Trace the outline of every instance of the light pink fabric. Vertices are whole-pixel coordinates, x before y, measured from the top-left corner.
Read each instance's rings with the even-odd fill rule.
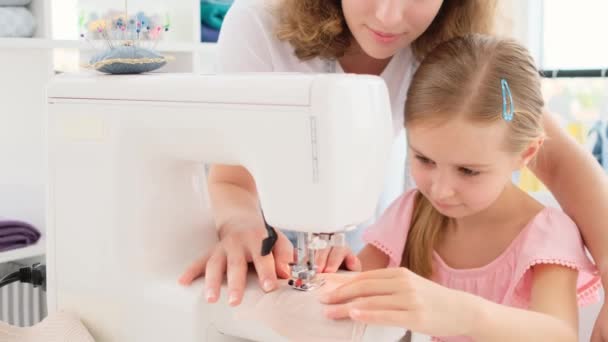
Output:
[[[473,269],[455,269],[448,266],[435,251],[433,254],[434,280],[447,287],[475,294],[494,302],[525,309],[529,307],[532,282],[532,266],[539,264],[555,264],[573,268],[579,271],[577,289],[578,304],[582,306],[599,300],[600,279],[597,269],[586,254],[580,233],[576,225],[568,216],[558,209],[552,208],[544,208],[527,225],[500,256],[486,266]],[[363,238],[366,242],[375,246],[389,256],[389,267],[396,267],[400,265],[413,211],[416,190],[410,190],[395,200],[378,221],[364,232]],[[457,342],[460,339],[443,339]]]
[[[348,320],[337,321],[326,318],[324,311],[325,306],[319,301],[318,296],[323,293],[330,291],[348,280],[354,273],[327,276],[327,282],[321,287],[312,291],[304,292],[295,290],[287,285],[286,280],[281,280],[279,289],[272,292],[254,297],[250,296],[244,298],[244,302],[236,309],[235,316],[240,320],[254,320],[265,326],[270,328],[289,341],[298,342],[316,341],[321,342],[336,342],[343,341],[358,342],[362,341],[366,330],[365,324]]]

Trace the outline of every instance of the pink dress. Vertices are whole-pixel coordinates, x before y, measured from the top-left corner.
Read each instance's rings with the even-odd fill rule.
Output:
[[[578,270],[577,298],[580,306],[596,302],[599,298],[598,291],[601,287],[600,277],[596,268],[587,255],[577,226],[566,214],[557,209],[546,207],[534,217],[499,257],[483,267],[471,269],[455,269],[448,266],[435,251],[433,255],[433,263],[434,271],[433,280],[449,288],[465,291],[477,295],[494,302],[523,309],[529,308],[532,283],[532,266],[539,264],[558,264]],[[365,242],[375,246],[389,257],[389,267],[399,267],[409,228],[414,205],[416,190],[410,190],[394,201],[377,222],[366,230],[363,235]],[[471,341],[466,336],[433,338],[440,341]]]

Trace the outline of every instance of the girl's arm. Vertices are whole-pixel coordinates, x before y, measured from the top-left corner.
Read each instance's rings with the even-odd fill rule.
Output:
[[[577,271],[563,266],[545,265],[538,265],[533,268],[533,284],[530,310],[515,309],[479,298],[473,300],[477,313],[477,322],[472,325],[473,329],[470,334],[475,340],[484,341],[577,341],[578,315],[576,292]]]
[[[342,285],[320,297],[321,302],[328,304],[325,310],[326,316],[332,319],[341,319],[348,318],[369,324],[405,327],[413,331],[435,336],[470,336],[479,341],[564,341],[573,342],[577,340],[576,272],[564,266],[535,266],[530,310],[522,310],[491,302],[481,297],[465,292],[451,289],[419,276],[405,268],[384,268],[360,273]]]
[[[602,275],[604,287],[608,287],[608,229],[604,226],[608,219],[608,178],[599,164],[590,153],[568,136],[551,114],[545,111],[544,120],[545,131],[548,137],[538,155],[537,162],[531,165],[531,169],[548,188],[555,197],[564,211],[573,219],[581,231],[586,245],[589,249]]]

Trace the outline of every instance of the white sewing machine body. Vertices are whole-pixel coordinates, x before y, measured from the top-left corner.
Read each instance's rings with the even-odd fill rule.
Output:
[[[235,324],[223,297],[223,304],[209,305],[205,303],[200,281],[189,288],[179,286],[176,279],[185,266],[215,243],[215,230],[207,200],[204,162],[244,165],[255,178],[266,220],[273,226],[304,232],[337,232],[370,218],[375,211],[392,142],[391,114],[386,87],[379,77],[346,75],[260,74],[218,76],[166,75],[159,76],[65,76],[54,79],[48,89],[49,190],[48,203],[48,296],[50,312],[65,309],[77,313],[98,341],[217,341],[224,334],[266,341],[277,340],[272,332],[241,322]],[[259,291],[256,281],[252,279],[246,291]]]

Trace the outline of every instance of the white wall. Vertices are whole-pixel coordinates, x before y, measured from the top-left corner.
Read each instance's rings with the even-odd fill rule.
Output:
[[[51,76],[51,50],[20,48],[0,48],[0,129],[0,217],[20,219],[31,223],[44,232],[45,161],[44,140],[44,123],[45,85]]]

